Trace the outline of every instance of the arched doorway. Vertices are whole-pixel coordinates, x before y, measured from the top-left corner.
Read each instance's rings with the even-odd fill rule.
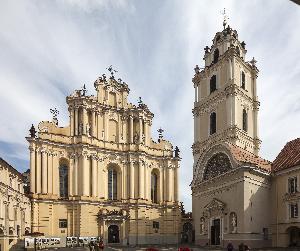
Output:
[[[296,227],[291,227],[287,229],[287,230],[289,237],[289,246],[292,247],[300,247],[300,228]]]
[[[110,225],[108,228],[108,243],[118,243],[120,242],[119,235],[119,226],[115,225]]]
[[[182,243],[187,243],[192,242],[192,238],[193,228],[192,224],[190,222],[186,222],[183,224],[182,235]]]

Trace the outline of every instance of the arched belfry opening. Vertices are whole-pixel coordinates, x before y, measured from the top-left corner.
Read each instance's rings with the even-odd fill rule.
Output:
[[[217,63],[219,59],[219,50],[217,47],[214,51],[213,58],[213,63]]]

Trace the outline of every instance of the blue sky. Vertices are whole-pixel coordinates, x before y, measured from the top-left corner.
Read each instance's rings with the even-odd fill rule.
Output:
[[[127,82],[131,90],[130,101],[137,104],[139,95],[155,115],[152,130],[153,138],[157,139],[157,130],[160,126],[165,130],[164,137],[180,147],[182,159],[180,174],[180,199],[185,203],[187,210],[191,209],[191,193],[189,185],[192,179],[192,167],[193,161],[191,149],[193,141],[193,120],[192,111],[194,95],[192,80],[194,65],[203,66],[203,48],[211,43],[216,32],[222,30],[222,21],[221,10],[226,7],[229,17],[229,24],[238,31],[240,40],[246,42],[247,55],[246,60],[251,60],[253,56],[257,59],[260,71],[258,79],[258,91],[261,107],[259,115],[260,135],[262,141],[261,156],[272,161],[287,141],[299,137],[300,107],[300,7],[290,1],[284,0],[246,0],[242,1],[234,0],[188,0],[151,0],[130,0],[89,0],[42,0],[21,1],[1,0],[0,8],[0,155],[19,170],[23,171],[27,169],[29,156],[28,145],[25,138],[32,123],[37,125],[39,121],[51,119],[50,108],[56,107],[60,110],[59,123],[62,127],[69,121],[65,99],[74,89],[86,84],[89,94],[95,94],[92,82],[112,64],[118,71],[117,76]]]

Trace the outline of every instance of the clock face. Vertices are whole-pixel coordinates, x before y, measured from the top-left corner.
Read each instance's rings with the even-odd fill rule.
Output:
[[[232,169],[230,161],[227,155],[223,153],[218,153],[216,154],[210,158],[205,169],[203,180],[208,180],[227,172],[231,170]]]

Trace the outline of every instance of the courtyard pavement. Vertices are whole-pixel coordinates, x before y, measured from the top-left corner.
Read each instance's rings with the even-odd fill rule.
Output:
[[[103,250],[106,251],[144,251],[149,247],[107,247]],[[252,249],[250,250],[261,251],[300,251],[300,248],[267,248],[263,249]],[[88,248],[79,247],[73,247],[75,248],[70,248],[50,249],[46,249],[48,250],[67,251],[90,251],[90,249]],[[190,247],[190,248],[191,250],[196,251],[214,251],[227,250],[225,249],[210,248]],[[172,246],[174,247],[154,247],[160,251],[177,251],[179,246],[178,247]]]

